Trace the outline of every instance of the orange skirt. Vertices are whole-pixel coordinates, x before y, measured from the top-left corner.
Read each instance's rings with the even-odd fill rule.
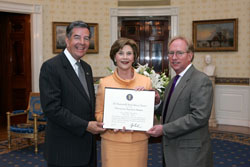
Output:
[[[145,140],[131,143],[119,142],[112,141],[108,140],[102,138],[101,143],[101,151],[102,163],[102,167],[147,167],[148,151],[148,140]]]

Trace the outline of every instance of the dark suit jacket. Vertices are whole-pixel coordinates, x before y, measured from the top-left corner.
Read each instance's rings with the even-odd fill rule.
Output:
[[[65,54],[63,52],[58,55],[43,63],[42,67],[41,67],[39,83],[42,108],[48,120],[47,124],[45,142],[45,158],[50,164],[59,165],[75,166],[88,164],[92,155],[94,154],[93,145],[93,135],[86,130],[89,121],[95,120],[94,114],[95,110],[95,96],[94,92],[92,72],[91,68],[88,64],[81,60],[81,64],[85,72],[90,97],[89,99],[75,72]]]
[[[176,86],[169,103],[165,121],[163,124],[163,143],[164,157],[167,167],[213,167],[213,162],[210,138],[208,127],[208,123],[211,112],[213,100],[213,90],[212,83],[207,75],[195,69],[192,65],[184,75],[181,79],[177,86]],[[167,97],[171,86],[173,81],[173,79],[166,88],[165,97]],[[163,112],[165,109],[166,98],[163,103]]]

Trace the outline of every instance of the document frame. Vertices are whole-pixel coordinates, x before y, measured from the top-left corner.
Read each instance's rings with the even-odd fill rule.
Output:
[[[124,126],[128,130],[142,131],[146,131],[153,127],[154,113],[154,107],[155,91],[151,90],[138,91],[131,89],[125,89],[105,87],[104,108],[104,114],[103,121],[104,125],[103,127],[107,129],[123,129]]]

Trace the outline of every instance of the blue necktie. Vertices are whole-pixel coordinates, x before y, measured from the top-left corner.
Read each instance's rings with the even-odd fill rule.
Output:
[[[163,124],[165,121],[165,119],[168,107],[170,99],[174,90],[177,80],[179,79],[180,75],[176,75],[173,82],[168,96],[166,104],[164,113],[163,114]]]

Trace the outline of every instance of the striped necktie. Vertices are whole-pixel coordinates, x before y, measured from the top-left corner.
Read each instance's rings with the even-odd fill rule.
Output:
[[[85,91],[89,98],[89,93],[87,84],[85,74],[83,69],[79,61],[77,62],[76,63],[76,64],[78,68],[78,77]]]

